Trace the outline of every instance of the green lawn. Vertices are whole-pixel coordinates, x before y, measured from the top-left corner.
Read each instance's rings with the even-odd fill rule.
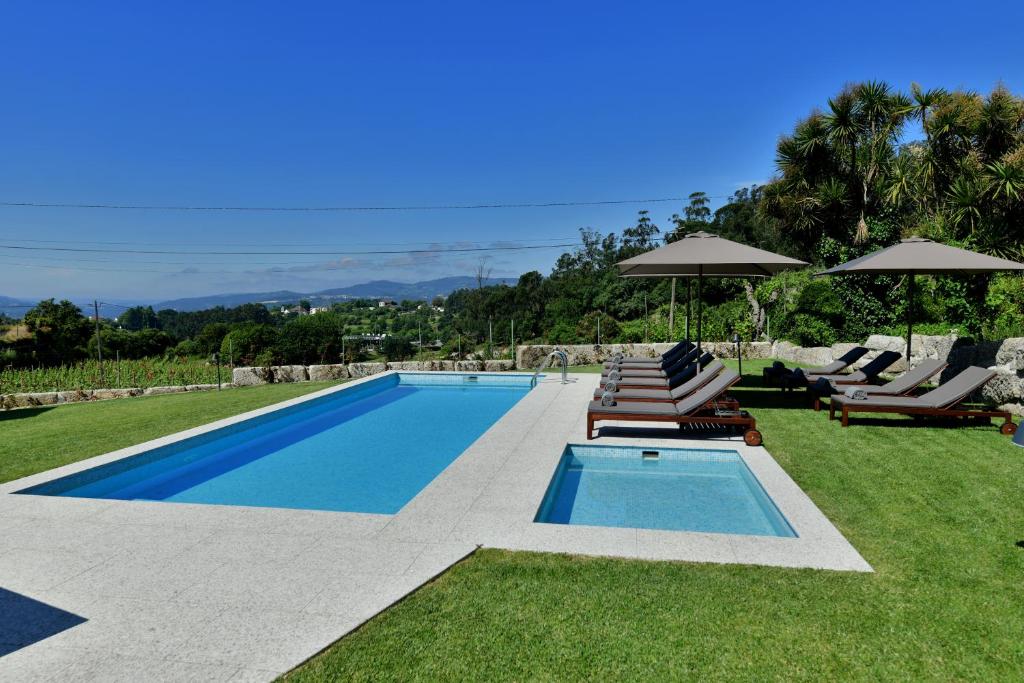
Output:
[[[757,567],[645,562],[492,551],[479,552],[288,676],[296,680],[382,680],[673,679],[788,680],[857,679],[1020,680],[1024,675],[1024,548],[1015,545],[1024,538],[1024,454],[994,427],[919,426],[906,418],[859,420],[847,430],[806,408],[806,396],[787,396],[755,386],[764,362],[748,361],[743,370],[750,375],[733,393],[756,414],[770,452],[877,570],[870,575]]]
[[[877,570],[873,575],[757,567],[644,562],[482,550],[288,676],[297,680],[575,679],[862,679],[1019,680],[1024,677],[1024,550],[1024,455],[992,426],[952,427],[924,426],[907,419],[859,419],[847,430],[806,408],[806,397],[761,389],[756,379],[764,362],[744,362],[745,380],[733,393],[756,414],[770,452]],[[0,480],[8,480],[317,389],[324,385],[298,384],[126,400],[0,413]]]
[[[15,479],[193,427],[330,386],[330,381],[236,388],[219,392],[203,392],[123,399],[40,408],[0,411],[0,483]]]

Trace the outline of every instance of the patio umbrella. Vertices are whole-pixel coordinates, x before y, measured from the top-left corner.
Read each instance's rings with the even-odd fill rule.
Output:
[[[908,306],[906,359],[909,365],[911,354],[911,341],[913,320],[912,313],[916,285],[915,281],[918,274],[974,274],[1004,271],[1024,271],[1024,264],[941,244],[925,238],[911,237],[891,246],[821,272],[815,275],[890,274],[908,274],[907,288]]]
[[[622,277],[697,277],[698,314],[697,321],[697,345],[700,349],[702,338],[702,304],[701,297],[703,277],[767,277],[785,270],[801,268],[807,266],[806,262],[791,258],[722,238],[717,235],[701,231],[689,234],[678,240],[656,249],[617,263]]]

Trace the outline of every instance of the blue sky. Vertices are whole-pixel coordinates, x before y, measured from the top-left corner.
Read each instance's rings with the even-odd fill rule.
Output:
[[[872,77],[905,89],[913,80],[930,87],[989,89],[1000,80],[1017,93],[1024,91],[1023,3],[808,3],[279,3],[76,3],[8,4],[1,24],[0,201],[225,206],[372,206],[589,201],[683,196],[697,189],[718,197],[772,176],[775,139],[845,83]],[[580,227],[619,231],[644,207],[663,228],[681,203],[526,209],[341,213],[191,212],[0,207],[0,245],[196,251],[270,251],[260,256],[146,255],[0,250],[0,295],[158,299],[197,294],[289,288],[306,291],[382,278],[411,281],[472,273],[483,255],[497,277],[550,268],[559,250],[453,253],[451,245],[535,244],[575,236]],[[423,254],[365,255],[355,251],[430,248]],[[298,250],[331,252],[307,257],[279,253]]]

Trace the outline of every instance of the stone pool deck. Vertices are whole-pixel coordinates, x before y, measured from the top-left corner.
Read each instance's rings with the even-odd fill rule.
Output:
[[[182,437],[177,435],[0,485],[0,680],[269,680],[299,664],[481,546],[663,560],[739,563],[871,572],[871,568],[766,452],[730,438],[683,439],[665,427],[625,431],[611,423],[593,443],[736,449],[800,536],[796,539],[539,524],[532,522],[566,442],[585,443],[585,407],[598,381],[597,375],[571,375],[565,386],[551,374],[395,516],[172,503],[81,499],[11,494],[17,490],[133,454]],[[190,435],[269,410],[263,409],[182,434]],[[369,378],[310,396],[342,390]]]

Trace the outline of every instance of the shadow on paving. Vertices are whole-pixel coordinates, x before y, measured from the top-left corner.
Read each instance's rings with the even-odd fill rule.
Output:
[[[0,657],[47,638],[85,622],[85,618],[0,587]]]

